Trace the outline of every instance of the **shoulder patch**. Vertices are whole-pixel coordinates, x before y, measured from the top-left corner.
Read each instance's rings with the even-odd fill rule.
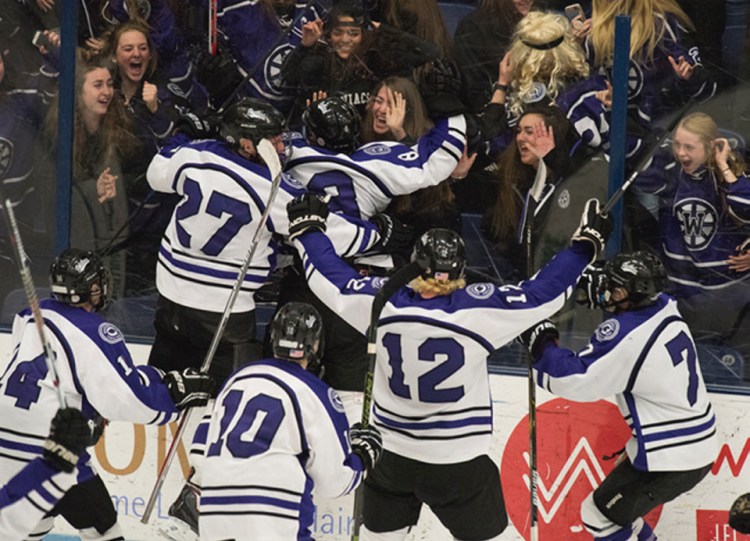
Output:
[[[495,286],[490,283],[475,283],[466,287],[466,293],[471,297],[480,300],[486,299],[490,297],[494,294],[495,290]]]
[[[305,186],[301,183],[294,177],[288,173],[282,171],[282,181],[283,183],[292,187],[295,189],[305,189]]]
[[[111,323],[107,322],[102,322],[98,329],[98,333],[101,339],[110,344],[115,344],[124,340],[123,334],[118,327]]]
[[[620,328],[619,320],[614,319],[608,319],[602,323],[596,328],[595,332],[595,336],[598,341],[602,342],[611,340],[615,338],[619,332]]]
[[[376,289],[382,289],[385,284],[388,280],[390,278],[386,277],[382,277],[378,276],[379,277],[373,277],[371,283],[372,287]]]
[[[383,155],[391,153],[391,147],[383,144],[371,144],[361,149],[364,153],[373,156]]]
[[[337,392],[332,388],[328,388],[328,397],[331,404],[335,410],[344,413],[345,409],[343,404]]]
[[[525,103],[535,103],[539,102],[544,99],[547,94],[547,88],[543,83],[539,82],[533,82],[531,86],[531,90],[522,97],[522,101]]]

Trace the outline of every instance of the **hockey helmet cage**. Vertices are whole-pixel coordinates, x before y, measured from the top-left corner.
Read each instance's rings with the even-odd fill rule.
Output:
[[[610,306],[614,304],[610,299],[612,290],[616,287],[621,287],[628,292],[628,299],[635,309],[653,304],[667,283],[666,270],[658,257],[650,252],[642,251],[637,252],[618,254],[606,263],[600,289],[602,298],[606,299],[602,306]]]
[[[111,293],[111,276],[102,259],[96,252],[72,248],[63,251],[52,263],[50,269],[50,288],[52,297],[64,303],[74,305],[92,301],[91,296],[91,290],[94,285],[98,285],[101,295],[94,308],[98,310],[104,309],[109,302]]]
[[[305,110],[302,116],[307,141],[311,144],[331,151],[349,153],[353,151],[359,146],[361,118],[356,108],[340,97],[329,97],[314,102]]]
[[[437,228],[430,230],[423,234],[415,244],[412,255],[412,261],[416,261],[423,270],[422,278],[433,278],[439,281],[448,281],[463,278],[466,265],[466,251],[464,241],[454,230]]]
[[[277,136],[283,133],[286,129],[285,117],[277,109],[268,103],[258,99],[246,97],[231,105],[221,117],[221,126],[219,132],[222,139],[231,145],[238,145],[241,138],[250,139],[256,147],[261,139]]]
[[[309,364],[315,364],[322,353],[323,331],[322,319],[317,309],[308,303],[298,302],[289,302],[281,307],[277,312],[271,324],[270,338],[272,347],[273,355],[277,358],[298,362],[306,359]]]

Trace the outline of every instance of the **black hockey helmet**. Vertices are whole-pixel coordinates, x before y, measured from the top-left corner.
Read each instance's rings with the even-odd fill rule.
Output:
[[[98,285],[102,295],[93,308],[99,310],[104,309],[110,300],[111,290],[111,276],[102,259],[97,253],[74,248],[70,248],[63,251],[52,263],[50,269],[50,287],[53,298],[64,303],[74,305],[86,302],[91,302],[91,290],[94,285]]]
[[[305,134],[308,142],[313,145],[337,152],[349,153],[356,149],[359,145],[361,118],[356,108],[340,97],[329,97],[314,102],[304,111],[302,118],[305,128]]]
[[[298,302],[289,302],[281,307],[277,312],[271,324],[270,338],[274,357],[294,361],[308,360],[308,365],[316,365],[322,352],[323,343],[323,326],[322,319],[317,309],[308,303]]]
[[[273,137],[282,134],[286,129],[285,117],[277,109],[268,103],[258,99],[245,97],[227,108],[221,119],[220,136],[231,145],[238,145],[241,137],[251,140],[256,147],[261,139]]]
[[[618,254],[605,264],[600,287],[600,296],[603,300],[602,304],[605,308],[616,304],[611,299],[611,293],[614,288],[621,287],[628,292],[627,300],[631,302],[633,308],[640,308],[652,304],[657,298],[660,292],[666,287],[667,281],[666,270],[658,257],[650,252],[642,251]]]
[[[454,231],[449,229],[436,228],[425,232],[415,244],[412,255],[412,261],[416,261],[424,270],[422,274],[423,278],[434,278],[439,281],[455,280],[463,277],[466,265],[466,251],[463,239]]]

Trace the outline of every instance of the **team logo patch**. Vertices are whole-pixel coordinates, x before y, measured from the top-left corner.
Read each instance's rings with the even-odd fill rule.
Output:
[[[544,99],[547,94],[547,90],[546,86],[542,83],[538,82],[533,82],[530,91],[521,98],[524,103],[536,103]]]
[[[611,340],[616,337],[619,332],[620,328],[619,322],[615,319],[610,319],[605,321],[598,326],[595,331],[595,336],[598,341],[602,342]]]
[[[632,62],[629,64],[628,77],[628,98],[633,98],[639,96],[643,90],[644,78],[642,70],[638,64]]]
[[[98,329],[98,333],[101,339],[110,344],[115,344],[124,340],[124,338],[120,330],[114,325],[107,322],[101,323]]]
[[[295,178],[286,172],[282,172],[281,176],[282,180],[282,183],[290,186],[296,189],[304,189],[305,187]]]
[[[688,198],[678,202],[674,208],[674,214],[679,222],[683,236],[683,240],[688,250],[693,251],[700,251],[708,247],[712,241],[717,231],[718,219],[718,214],[715,208],[705,200],[694,198]]]
[[[363,153],[373,156],[377,156],[389,154],[391,152],[391,148],[389,146],[381,144],[372,144],[362,149]]]
[[[264,65],[264,77],[267,85],[270,91],[275,94],[281,96],[281,68],[287,55],[291,52],[293,48],[290,44],[286,43],[276,48],[269,55]]]
[[[571,198],[570,193],[567,189],[563,189],[558,197],[557,201],[558,207],[562,209],[566,209],[570,206]]]
[[[10,140],[0,137],[0,179],[4,178],[11,165],[13,154],[13,144]]]
[[[328,392],[328,397],[331,404],[335,410],[344,413],[345,409],[343,404],[339,396],[335,390],[329,387]]]
[[[182,89],[177,83],[171,82],[166,85],[168,90],[173,94],[179,97],[184,99],[188,99],[189,94],[182,90]]]
[[[471,297],[480,300],[486,299],[492,296],[495,291],[495,286],[490,283],[475,283],[466,287],[466,293]]]

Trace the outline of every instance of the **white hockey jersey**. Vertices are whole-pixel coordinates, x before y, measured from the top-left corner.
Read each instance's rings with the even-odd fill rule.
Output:
[[[375,142],[364,145],[350,155],[338,154],[310,146],[300,139],[293,141],[291,157],[284,168],[310,191],[330,195],[329,207],[332,211],[357,218],[366,219],[384,211],[394,197],[439,184],[450,176],[462,155],[466,141],[466,122],[463,115],[437,120],[435,127],[418,139],[414,147],[395,142]]]
[[[0,538],[4,541],[20,541],[26,538],[35,526],[57,503],[69,488],[77,483],[75,473],[64,473],[55,469],[41,458],[36,458],[28,464],[22,470],[0,489]]]
[[[225,143],[212,140],[189,141],[175,137],[174,145],[164,149],[154,157],[147,171],[148,182],[155,191],[180,194],[181,198],[163,237],[159,253],[156,276],[157,289],[161,295],[182,306],[213,312],[223,312],[228,298],[246,258],[260,218],[268,200],[272,183],[268,168],[241,157]],[[248,312],[254,308],[253,292],[261,286],[275,266],[279,239],[273,235],[288,235],[287,202],[303,192],[302,187],[286,174],[275,199],[244,282],[233,308],[233,313]],[[376,229],[370,222],[353,223],[337,215],[330,215],[328,227],[339,253],[350,256],[365,252],[380,239]]]
[[[447,296],[425,299],[406,286],[399,289],[384,306],[380,316],[377,337],[377,357],[374,375],[372,423],[382,432],[384,448],[402,456],[425,462],[440,464],[463,462],[488,453],[492,435],[492,408],[486,358],[494,350],[508,343],[528,327],[560,310],[572,291],[581,273],[591,258],[591,245],[583,241],[560,253],[532,279],[515,286],[497,286],[487,283],[472,284]],[[372,301],[384,282],[383,278],[362,278],[335,254],[327,237],[319,232],[308,232],[294,240],[302,255],[309,286],[319,298],[362,334],[368,330]]]
[[[199,531],[202,541],[254,539],[312,540],[310,529],[314,516],[312,493],[321,498],[333,498],[350,492],[361,480],[363,468],[362,460],[351,452],[348,436],[348,426],[342,403],[334,390],[297,364],[285,360],[267,359],[246,365],[229,377],[215,402],[208,431],[201,486]]]
[[[673,297],[662,294],[655,304],[636,310],[623,312],[605,321],[598,326],[587,347],[578,353],[550,344],[534,365],[538,384],[552,393],[574,400],[591,401],[615,395],[617,405],[633,433],[625,448],[634,468],[645,471],[676,471],[696,469],[712,463],[717,455],[716,421],[703,379],[693,339],[687,324],[682,320]]]
[[[178,414],[159,370],[149,366],[135,366],[119,329],[96,314],[50,299],[41,301],[46,336],[56,356],[55,364],[67,405],[81,410],[84,417],[91,418],[97,413],[109,420],[161,424],[175,420]],[[30,310],[26,309],[16,316],[12,330],[13,352],[9,363],[4,367],[0,379],[0,428],[4,436],[0,439],[0,482],[5,483],[27,464],[43,453],[42,444],[47,438],[51,421],[60,407],[57,394],[47,367],[37,329]],[[78,480],[84,481],[94,476],[88,453],[82,453],[78,465]]]

